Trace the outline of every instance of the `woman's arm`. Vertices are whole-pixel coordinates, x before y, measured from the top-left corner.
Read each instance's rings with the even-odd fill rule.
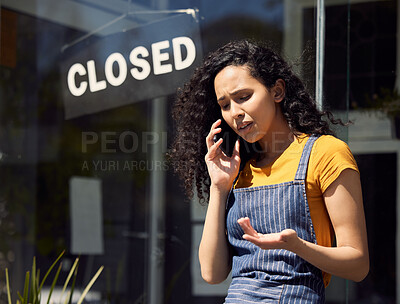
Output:
[[[231,157],[226,156],[219,147],[223,141],[221,139],[214,143],[213,138],[215,134],[221,132],[221,128],[218,128],[221,122],[219,119],[211,128],[210,132],[206,138],[206,143],[208,148],[208,152],[205,156],[208,171],[211,181],[210,194],[210,198],[201,240],[199,250],[199,258],[202,276],[205,281],[211,284],[216,284],[225,280],[231,269],[231,257],[228,244],[225,225],[226,201],[231,187],[235,178],[238,173],[240,163],[239,148],[239,142],[236,143],[233,153]]]
[[[204,280],[210,284],[217,284],[225,280],[231,269],[231,257],[229,251],[225,227],[225,208],[228,192],[224,191],[220,191],[215,187],[211,186],[210,191],[210,198],[203,230],[202,238],[199,249],[199,259],[201,267],[201,273]]]
[[[369,259],[366,227],[363,206],[360,178],[358,172],[351,169],[345,169],[339,176],[327,189],[324,193],[324,199],[336,236],[337,247],[326,247],[314,244],[303,240],[299,238],[294,230],[288,229],[278,233],[263,235],[256,232],[251,226],[248,218],[239,219],[238,221],[245,233],[244,238],[264,249],[286,249],[292,251],[318,268],[325,272],[348,279],[356,281],[360,281],[364,279],[369,271]]]

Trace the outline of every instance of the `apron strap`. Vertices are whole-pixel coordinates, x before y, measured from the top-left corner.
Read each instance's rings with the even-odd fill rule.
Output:
[[[297,171],[295,176],[295,180],[305,180],[307,172],[308,164],[311,152],[314,142],[318,139],[319,135],[311,135],[307,141],[303,150],[302,154]]]

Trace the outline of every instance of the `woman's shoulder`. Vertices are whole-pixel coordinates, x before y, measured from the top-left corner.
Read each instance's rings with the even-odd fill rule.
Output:
[[[314,144],[312,149],[313,151],[318,150],[321,152],[323,151],[329,153],[331,153],[338,150],[345,150],[349,149],[348,145],[342,140],[332,135],[319,135]],[[307,134],[302,134],[297,136],[295,143],[296,146],[301,148],[302,149],[303,149],[308,140],[311,136]]]
[[[322,135],[315,141],[314,148],[313,146],[314,153],[327,155],[331,155],[339,152],[351,153],[350,149],[346,142],[334,136],[330,135]]]
[[[330,135],[322,135],[316,140],[311,153],[310,160],[310,166],[323,177],[334,176],[340,174],[340,172],[347,168],[350,168],[354,170],[358,171],[357,163],[347,143],[340,139]]]
[[[315,142],[311,152],[308,168],[307,179],[310,180],[318,186],[321,193],[324,193],[331,183],[336,180],[341,173],[346,169],[351,169],[359,172],[359,170],[355,159],[347,143],[340,139],[330,135],[321,135]]]

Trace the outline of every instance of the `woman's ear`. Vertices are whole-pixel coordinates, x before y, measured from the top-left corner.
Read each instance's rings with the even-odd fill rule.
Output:
[[[275,83],[275,85],[273,88],[273,95],[275,102],[279,103],[284,99],[285,95],[285,83],[282,79],[278,79]]]

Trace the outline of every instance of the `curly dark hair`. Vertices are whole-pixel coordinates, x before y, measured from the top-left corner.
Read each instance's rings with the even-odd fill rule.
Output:
[[[196,69],[191,79],[184,85],[183,89],[178,89],[177,98],[172,111],[173,118],[176,123],[176,135],[168,156],[173,160],[174,168],[183,181],[187,196],[192,197],[195,191],[202,204],[208,199],[210,182],[206,165],[204,158],[207,152],[205,138],[209,132],[212,124],[218,119],[222,117],[220,108],[218,104],[214,88],[214,79],[221,70],[228,66],[248,66],[251,76],[262,82],[268,90],[273,87],[278,79],[282,79],[285,83],[285,98],[280,104],[282,112],[291,130],[296,136],[304,133],[310,135],[334,134],[324,116],[334,124],[344,124],[339,120],[335,120],[330,112],[323,112],[318,110],[314,99],[306,90],[305,86],[289,65],[278,53],[264,43],[260,43],[247,40],[231,42],[209,54],[201,66]],[[242,165],[256,153],[254,147],[241,144],[240,152]]]

